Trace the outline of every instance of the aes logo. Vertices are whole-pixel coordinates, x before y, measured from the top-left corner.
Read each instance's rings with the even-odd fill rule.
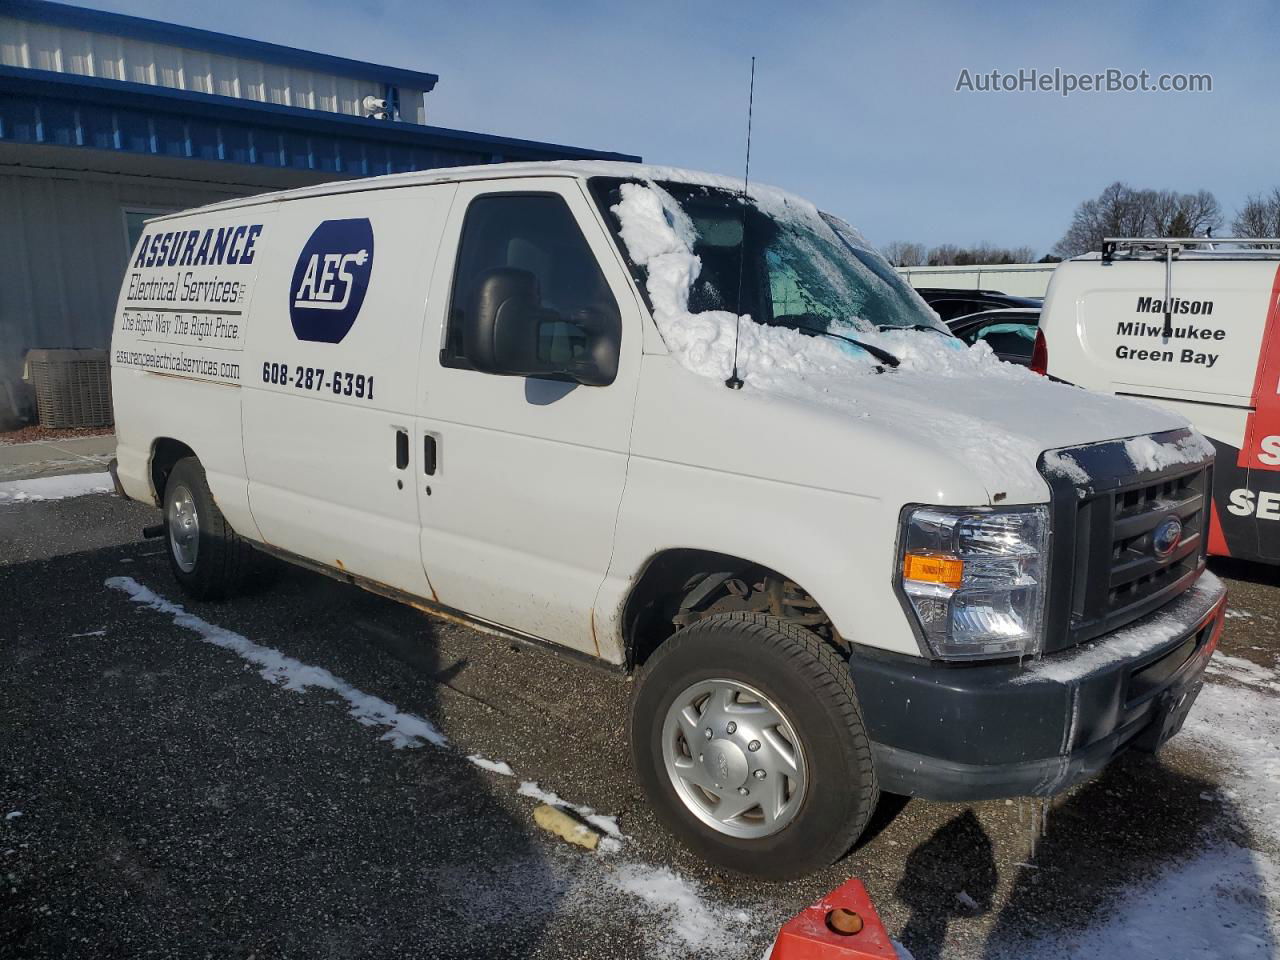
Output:
[[[374,240],[371,222],[366,218],[326,220],[315,229],[298,258],[291,281],[289,310],[294,333],[300,340],[333,343],[340,343],[353,326],[365,299],[374,259]]]

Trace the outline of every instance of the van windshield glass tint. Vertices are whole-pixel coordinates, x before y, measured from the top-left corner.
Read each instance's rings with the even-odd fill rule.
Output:
[[[890,327],[912,328],[924,324],[946,333],[926,304],[879,254],[843,221],[790,206],[783,210],[766,210],[755,202],[729,190],[662,181],[659,185],[679,203],[697,230],[694,252],[701,260],[701,270],[689,293],[689,312],[728,311],[748,316],[762,324],[847,334]],[[600,179],[591,185],[606,218],[616,222],[609,209],[618,202],[620,181]],[[646,279],[637,272],[637,285],[644,291]]]

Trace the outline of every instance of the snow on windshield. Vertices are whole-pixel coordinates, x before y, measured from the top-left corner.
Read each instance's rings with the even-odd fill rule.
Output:
[[[646,270],[647,285],[656,321],[670,351],[685,367],[701,375],[726,379],[732,371],[735,331],[739,334],[738,370],[745,381],[761,389],[777,388],[816,376],[858,376],[875,373],[878,362],[859,347],[833,338],[809,335],[788,327],[759,325],[752,317],[719,310],[690,312],[688,299],[703,266],[694,249],[698,237],[693,222],[673,197],[658,184],[623,183],[620,202],[611,209],[618,217],[621,235],[632,261]],[[969,350],[960,340],[924,331],[877,331],[875,319],[849,316],[847,334],[891,352],[902,360],[900,369],[949,376],[990,375],[1023,379],[1032,375],[999,362],[985,345]],[[835,244],[842,243],[816,209],[790,198],[751,195],[751,202],[775,220],[799,222],[801,243],[807,235],[829,235]],[[831,277],[832,286],[847,283],[845,276]],[[814,256],[815,268],[822,271],[825,258]]]
[[[654,182],[621,184],[621,201],[611,208],[620,223],[620,234],[632,261],[644,270],[654,318],[670,352],[681,365],[698,375],[724,381],[733,370],[735,327],[738,338],[737,366],[746,388],[841,408],[861,418],[884,414],[969,463],[991,490],[1003,490],[1010,481],[1039,482],[1035,464],[1043,445],[1034,438],[1001,432],[985,419],[956,412],[981,405],[993,379],[1017,384],[1026,390],[1064,390],[1022,367],[1001,362],[984,342],[968,347],[956,338],[924,330],[878,331],[872,318],[850,318],[849,334],[898,356],[901,365],[886,376],[874,376],[883,365],[857,346],[829,337],[808,335],[791,328],[757,324],[751,317],[720,310],[690,312],[688,299],[703,265],[694,250],[697,236],[694,224],[672,195]],[[785,203],[772,195],[751,193],[751,202],[773,218],[803,218],[805,231],[835,235],[815,208],[789,197]],[[1036,404],[1055,402],[1038,393],[1025,401]],[[927,404],[927,416],[909,416],[921,406]]]

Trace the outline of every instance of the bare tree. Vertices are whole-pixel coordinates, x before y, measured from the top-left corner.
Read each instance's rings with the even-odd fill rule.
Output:
[[[970,247],[962,247],[952,244],[943,244],[932,248],[928,251],[927,262],[929,266],[955,266],[1030,263],[1034,258],[1034,252],[1030,247],[1004,248],[985,243],[981,243]]]
[[[1259,194],[1248,197],[1244,205],[1236,215],[1232,225],[1232,230],[1235,235],[1241,237],[1280,237],[1280,188],[1275,188],[1268,194]]]
[[[927,255],[924,245],[918,243],[903,241],[894,241],[885,245],[881,251],[891,264],[898,267],[919,266],[925,264]]]
[[[1179,193],[1175,191],[1137,190],[1118,180],[1105,188],[1097,198],[1086,200],[1077,207],[1067,231],[1053,249],[1057,255],[1069,257],[1100,249],[1103,238],[1110,236],[1195,236],[1220,228],[1223,219],[1219,203],[1211,192],[1202,190],[1192,193]]]

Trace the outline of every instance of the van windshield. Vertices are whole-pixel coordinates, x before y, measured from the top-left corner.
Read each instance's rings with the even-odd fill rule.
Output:
[[[950,335],[915,291],[845,221],[791,204],[765,204],[727,189],[664,181],[658,183],[686,214],[697,235],[692,249],[702,266],[689,292],[688,312],[725,311],[749,316],[758,323],[816,333],[853,334],[884,329],[912,329],[925,327]],[[619,202],[621,179],[595,178],[591,187],[608,223],[617,223],[610,210]],[[639,289],[646,290],[645,275],[632,263]]]

